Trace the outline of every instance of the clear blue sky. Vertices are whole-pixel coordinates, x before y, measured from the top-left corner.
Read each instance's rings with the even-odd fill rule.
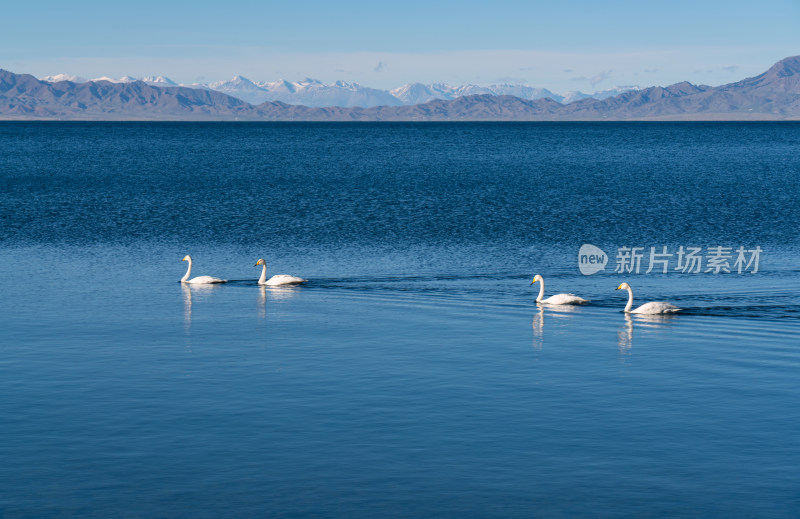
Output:
[[[9,2],[2,7],[3,28],[0,32],[0,68],[40,76],[65,72],[85,77],[165,75],[184,83],[227,79],[238,73],[255,80],[316,78],[328,82],[340,79],[378,88],[393,88],[409,82],[444,82],[454,84],[526,83],[559,92],[600,90],[617,85],[667,85],[681,80],[717,86],[757,74],[784,57],[800,54],[800,0],[628,2],[614,1],[445,1],[257,2],[232,0],[226,3],[142,0],[135,2]]]

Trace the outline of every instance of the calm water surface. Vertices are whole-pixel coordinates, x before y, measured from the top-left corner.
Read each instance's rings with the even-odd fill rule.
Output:
[[[800,123],[304,124],[0,123],[0,517],[798,517],[800,505]],[[681,247],[762,248],[757,272],[685,273],[645,273],[650,247],[676,252]],[[672,317],[624,316],[625,294],[613,290],[624,280],[633,285],[637,301],[667,300],[686,310]],[[537,306],[530,280],[537,272],[546,278],[546,295],[572,291],[593,302],[577,309]],[[265,289],[256,284],[261,256],[271,272],[304,276],[310,283],[294,289]],[[611,255],[610,266],[591,277],[579,273],[577,252],[587,242]],[[194,275],[215,275],[231,280],[221,287],[180,286],[185,253],[195,258]],[[614,273],[618,248],[643,247],[641,272]]]

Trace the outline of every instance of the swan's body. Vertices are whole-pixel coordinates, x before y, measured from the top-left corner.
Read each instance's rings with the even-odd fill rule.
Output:
[[[306,282],[308,280],[290,275],[275,275],[268,279],[266,279],[266,273],[267,267],[264,259],[259,259],[255,265],[256,266],[262,265],[263,267],[261,275],[258,281],[258,285],[272,286],[289,285],[293,285]]]
[[[200,276],[190,279],[189,278],[191,273],[192,267],[192,260],[191,256],[187,255],[183,259],[183,261],[188,261],[188,268],[186,273],[180,281],[181,283],[204,284],[226,283],[227,280],[222,279],[211,276]]]
[[[536,299],[536,303],[541,303],[553,305],[579,305],[588,303],[589,301],[573,294],[557,294],[546,299],[544,299],[544,281],[541,275],[536,274],[531,283],[531,286],[538,281],[540,284],[540,288],[539,293]]]
[[[625,313],[644,314],[665,314],[674,313],[680,311],[681,309],[667,302],[648,302],[633,310],[631,310],[633,303],[633,293],[629,283],[623,283],[616,289],[619,290],[624,289],[628,291],[629,296],[627,304],[624,310]]]

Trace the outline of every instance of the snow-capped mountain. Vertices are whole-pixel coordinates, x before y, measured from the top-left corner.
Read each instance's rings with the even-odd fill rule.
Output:
[[[528,100],[533,100],[548,97],[560,102],[564,98],[545,89],[524,85],[498,84],[486,86],[481,86],[469,84],[460,86],[451,86],[444,84],[434,84],[426,85],[419,83],[413,83],[395,89],[389,92],[407,105],[419,104],[436,99],[450,100],[469,95],[509,95]]]
[[[409,105],[425,103],[437,99],[448,99],[449,94],[443,94],[433,88],[433,85],[426,85],[419,83],[408,84],[390,91],[391,95],[398,99],[404,104]]]
[[[280,101],[289,104],[316,107],[338,106],[345,107],[367,107],[384,105],[395,106],[403,104],[399,100],[386,91],[364,87],[356,83],[348,83],[340,80],[331,85],[327,85],[318,80],[308,78],[297,82],[292,82],[282,79],[272,82],[253,82],[241,76],[237,76],[230,80],[208,84],[208,88],[222,92],[246,101],[252,104],[260,104],[266,102]]]
[[[289,96],[295,93],[297,89],[297,85],[289,81],[282,79],[272,82],[262,82],[258,83],[258,86],[267,91],[272,92],[276,95],[280,95]]]
[[[331,85],[327,85],[317,80],[308,79],[293,84],[294,92],[290,94],[285,94],[274,99],[282,101],[288,104],[302,104],[307,106],[316,107],[336,106],[347,107],[398,106],[404,104],[386,91],[362,86],[356,83],[350,83],[342,81],[338,81]]]
[[[489,87],[483,87],[469,84],[456,87],[441,83],[429,84],[414,83],[405,85],[390,91],[390,94],[399,99],[405,105],[412,105],[424,103],[437,99],[450,100],[467,95],[493,94]]]
[[[85,83],[91,81],[107,81],[113,83],[129,83],[137,81],[141,81],[154,86],[183,86],[164,76],[148,76],[141,78],[137,78],[130,76],[124,76],[121,78],[113,78],[105,76],[88,80],[79,76],[64,74],[57,74],[38,78],[42,80],[53,83],[61,81],[70,81],[74,83]]]
[[[164,76],[146,76],[140,80],[150,85],[157,86],[183,86]]]
[[[560,96],[546,89],[522,84],[496,84],[485,86],[470,84],[455,86],[439,83],[430,84],[412,83],[389,91],[366,87],[359,84],[340,81],[330,84],[309,78],[294,82],[283,79],[270,82],[257,82],[238,75],[229,80],[202,84],[180,84],[164,76],[147,76],[140,79],[128,75],[121,78],[99,77],[90,81],[108,81],[114,83],[128,83],[140,80],[152,86],[169,87],[182,86],[212,90],[224,93],[255,105],[277,101],[292,105],[302,105],[310,107],[361,107],[414,105],[436,100],[451,100],[470,95],[508,95],[531,101],[544,98],[549,98],[563,104],[590,98],[601,100],[633,90],[640,90],[639,86],[619,86],[589,94],[573,91]],[[69,81],[80,83],[88,81],[77,76],[60,74],[41,78],[47,82]]]
[[[58,80],[68,76],[53,76],[48,79],[57,83],[39,80],[28,74],[17,74],[0,69],[0,93],[6,101],[0,104],[0,118],[22,119],[107,120],[240,120],[267,121],[452,121],[689,120],[790,120],[800,118],[800,107],[797,93],[800,89],[800,55],[782,60],[760,75],[717,87],[694,85],[685,81],[664,87],[654,86],[642,89],[626,86],[596,92],[591,96],[602,97],[562,105],[550,98],[531,100],[505,95],[478,95],[438,101],[434,105],[392,106],[364,109],[349,108],[324,109],[275,103],[255,106],[220,92],[194,85],[171,87],[148,86],[143,83],[107,83],[100,88],[93,84]],[[272,90],[289,94],[330,88],[353,92],[360,90],[357,85],[341,82],[329,86],[313,79],[295,83],[284,81],[254,85],[265,92]],[[440,96],[483,91],[491,87],[451,87],[417,84],[397,89],[396,94]],[[539,95],[533,91],[512,91],[520,95]],[[570,94],[565,100],[588,95],[576,92]],[[516,89],[515,84],[503,88]]]
[[[241,75],[238,75],[229,80],[210,83],[206,84],[209,89],[219,91],[246,101],[252,104],[260,104],[257,98],[263,90],[255,83]]]
[[[41,80],[53,83],[64,81],[69,81],[75,83],[84,83],[88,81],[84,78],[78,76],[66,74],[57,74],[55,75],[47,76],[40,78]]]
[[[129,83],[137,81],[139,79],[129,76],[124,76],[121,78],[113,78],[105,76],[101,76],[103,77],[95,78],[89,80],[95,82],[102,81],[106,81],[112,83]]]

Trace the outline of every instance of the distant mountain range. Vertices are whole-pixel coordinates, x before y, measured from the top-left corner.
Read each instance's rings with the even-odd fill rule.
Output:
[[[114,83],[130,83],[139,80],[153,86],[180,86],[213,90],[227,94],[255,105],[267,102],[279,101],[288,104],[316,107],[362,107],[415,105],[438,99],[450,100],[469,95],[509,95],[528,100],[550,98],[564,104],[586,98],[602,99],[641,88],[637,86],[620,86],[589,94],[573,91],[560,96],[546,89],[518,84],[497,84],[484,87],[475,85],[452,86],[444,84],[430,84],[412,83],[389,91],[370,88],[354,83],[339,81],[329,85],[317,80],[308,78],[301,81],[293,82],[281,79],[273,82],[255,82],[239,75],[230,80],[209,83],[179,84],[164,76],[153,76],[138,78],[127,76],[118,79],[103,77],[90,80],[65,74],[39,78],[49,82],[70,81],[76,83],[85,83],[91,81],[108,81]]]
[[[452,88],[441,85],[410,85],[388,92],[342,82],[329,86],[313,80],[296,83],[281,81],[259,85],[243,79],[213,85],[178,86],[164,77],[112,80],[105,78],[84,82],[77,78],[58,76],[46,81],[27,75],[0,70],[0,119],[127,120],[239,120],[262,121],[557,121],[580,120],[800,120],[800,56],[783,59],[761,75],[734,83],[713,87],[682,82],[666,87],[653,87],[576,100],[565,104],[548,95],[548,91],[520,85],[504,85],[489,87]],[[285,98],[253,104],[224,92],[267,91]],[[291,104],[286,100],[298,99],[298,92],[311,99],[337,99],[338,106],[318,106]],[[379,106],[348,106],[357,95],[371,96]]]

